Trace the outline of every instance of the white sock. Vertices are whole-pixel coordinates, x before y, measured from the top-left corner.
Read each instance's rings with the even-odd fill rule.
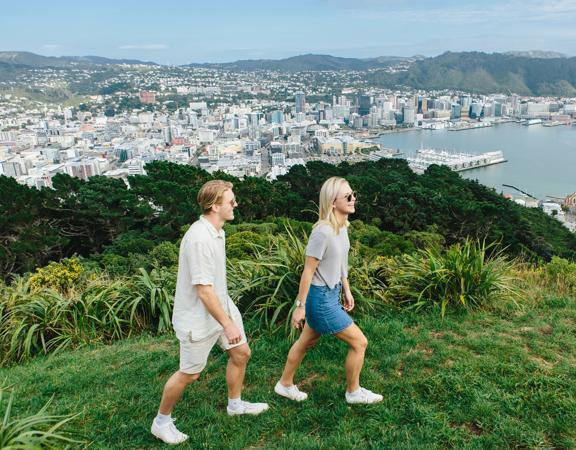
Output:
[[[241,397],[239,397],[235,399],[228,398],[228,407],[233,410],[237,410],[241,405],[242,404]]]
[[[165,415],[158,413],[155,419],[157,425],[162,426],[171,421],[171,414]]]
[[[352,392],[348,392],[346,393],[350,396],[355,396],[360,394],[361,392],[361,388],[359,387],[358,389]]]

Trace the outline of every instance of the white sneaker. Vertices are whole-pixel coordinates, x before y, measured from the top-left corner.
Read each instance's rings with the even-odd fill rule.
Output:
[[[360,387],[359,391],[358,391],[353,394],[346,392],[345,396],[347,403],[352,404],[370,404],[379,402],[383,400],[383,396],[375,393],[367,389]]]
[[[279,395],[298,402],[306,400],[308,396],[308,394],[299,390],[297,386],[293,385],[289,387],[286,387],[279,382],[274,386],[274,391]]]
[[[249,414],[247,415],[257,415],[269,409],[269,405],[266,403],[253,403],[245,401],[241,401],[241,406],[235,409],[231,409],[228,405],[227,410],[229,416]]]
[[[178,444],[183,442],[188,439],[188,435],[181,432],[175,427],[174,423],[175,419],[171,419],[169,422],[163,425],[159,426],[154,418],[151,428],[151,433],[156,437],[164,442],[168,444]]]

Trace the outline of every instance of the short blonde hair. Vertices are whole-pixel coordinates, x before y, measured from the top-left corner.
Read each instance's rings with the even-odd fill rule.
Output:
[[[333,205],[336,200],[340,190],[343,185],[349,183],[346,179],[339,177],[331,177],[323,183],[320,191],[318,220],[315,224],[314,227],[322,223],[330,224],[333,228],[336,234],[339,234],[341,226],[349,226],[349,222],[339,223],[334,213]]]
[[[197,201],[204,213],[210,212],[212,206],[221,204],[224,192],[233,188],[233,183],[222,180],[212,180],[205,183],[200,189],[197,196]]]

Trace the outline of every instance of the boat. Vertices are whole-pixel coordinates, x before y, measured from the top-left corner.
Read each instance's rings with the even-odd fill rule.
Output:
[[[529,126],[538,124],[542,124],[542,119],[530,119],[524,122],[523,123],[524,126]]]
[[[444,165],[457,172],[474,169],[500,163],[506,162],[502,151],[496,151],[486,152],[478,155],[427,148],[418,150],[415,158],[406,158],[412,170],[417,173],[423,173],[427,167],[433,164]]]
[[[474,129],[490,127],[492,127],[492,123],[488,122],[477,122],[469,123],[461,122],[449,128],[448,127],[448,131],[460,131]]]

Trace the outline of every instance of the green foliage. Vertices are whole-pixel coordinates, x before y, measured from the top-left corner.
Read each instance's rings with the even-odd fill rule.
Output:
[[[161,333],[171,329],[171,315],[175,285],[175,273],[159,268],[149,272],[141,268],[137,275],[111,279],[104,275],[94,273],[87,277],[84,284],[64,293],[45,287],[32,288],[30,278],[18,277],[8,286],[3,287],[0,305],[0,348],[2,352],[2,362],[23,361],[37,354],[46,354],[58,352],[68,348],[98,342],[109,342],[127,337],[133,333],[147,331]]]
[[[33,289],[44,288],[49,288],[62,293],[67,291],[73,287],[80,279],[84,271],[83,267],[79,262],[77,258],[64,259],[57,263],[52,261],[47,267],[37,268],[35,273],[30,278],[30,283]]]
[[[300,275],[303,269],[305,254],[305,245],[306,237],[296,235],[291,228],[287,228],[286,233],[271,237],[268,246],[264,248],[253,245],[253,258],[241,260],[236,260],[228,265],[228,271],[229,289],[231,297],[238,302],[242,310],[254,317],[267,327],[273,327],[286,318],[294,302],[298,289]]]
[[[239,231],[226,238],[226,251],[227,257],[233,260],[238,259],[248,259],[256,256],[257,249],[262,248],[268,244],[268,238],[266,235],[258,234],[252,231]]]
[[[454,308],[460,307],[476,308],[509,299],[515,301],[518,291],[512,275],[513,263],[503,255],[502,250],[497,250],[495,244],[486,245],[486,243],[469,240],[461,244],[455,244],[443,252],[436,249],[421,250],[414,254],[401,256],[384,274],[390,290],[390,297],[400,304],[407,304],[416,309],[432,306],[439,306],[443,317],[447,307]]]
[[[0,385],[0,402],[2,422],[0,428],[0,448],[7,450],[34,449],[56,449],[85,443],[77,438],[77,434],[64,428],[79,415],[54,415],[47,412],[51,403],[51,399],[39,410],[32,415],[14,418],[12,410],[14,399],[14,392],[10,390],[9,397],[5,399],[8,389]]]
[[[508,91],[523,95],[545,96],[549,95],[564,96],[573,96],[576,92],[576,58],[552,58],[548,59],[520,57],[499,53],[488,54],[480,52],[447,52],[439,56],[418,61],[410,66],[407,72],[389,73],[382,71],[375,71],[368,75],[368,79],[376,84],[391,87],[400,85],[429,90],[444,89],[483,93],[504,92]]]
[[[546,275],[547,281],[556,289],[560,292],[567,294],[576,294],[576,263],[555,256],[549,263],[544,266],[544,270]]]
[[[6,231],[0,237],[0,270],[5,280],[12,273],[22,273],[74,254],[83,256],[107,252],[127,257],[131,254],[145,255],[160,242],[178,240],[183,228],[196,220],[199,212],[195,199],[201,184],[218,176],[232,181],[239,204],[236,212],[237,224],[226,226],[229,236],[238,230],[269,234],[274,226],[281,230],[287,222],[295,232],[309,231],[310,224],[317,220],[318,193],[324,179],[336,175],[345,177],[359,193],[360,203],[354,218],[378,228],[378,232],[367,227],[362,238],[365,255],[391,255],[420,248],[462,242],[468,238],[501,241],[511,255],[521,255],[534,261],[549,260],[553,255],[576,261],[576,236],[542,211],[519,206],[474,181],[465,180],[446,167],[432,166],[422,175],[413,174],[404,160],[382,160],[375,162],[333,165],[316,161],[292,167],[288,174],[271,183],[261,178],[238,179],[221,173],[210,174],[198,168],[159,161],[147,165],[148,175],[129,177],[130,189],[121,181],[104,177],[93,177],[86,181],[59,174],[53,178],[54,189],[37,190],[20,185],[10,178],[0,176],[0,188],[4,194],[0,199],[0,228]],[[267,222],[246,225],[246,221]]]
[[[150,258],[154,266],[159,267],[171,267],[176,266],[178,262],[179,248],[174,244],[170,242],[162,242],[153,248],[149,253]]]

